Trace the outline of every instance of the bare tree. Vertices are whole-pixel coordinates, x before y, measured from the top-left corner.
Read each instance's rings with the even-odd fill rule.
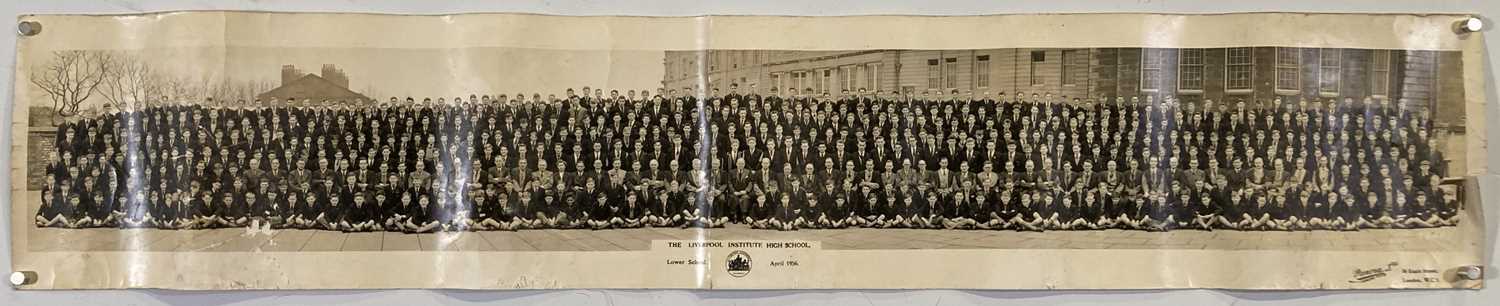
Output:
[[[102,51],[89,51],[73,50],[54,52],[52,59],[43,66],[31,69],[29,77],[30,81],[47,93],[53,104],[53,108],[59,117],[67,118],[79,114],[80,105],[90,98],[109,75],[115,57]]]
[[[160,75],[141,59],[137,57],[125,55],[114,56],[115,61],[107,65],[108,69],[99,91],[102,97],[114,105],[122,107],[128,104],[144,104],[150,99],[159,98],[163,93],[165,87],[163,79]]]
[[[236,98],[228,91],[229,85],[229,81],[225,80],[216,80],[209,76],[204,76],[198,81],[198,85],[202,90],[202,96],[193,102],[204,102],[208,99],[213,99],[215,103],[220,103],[226,106]]]
[[[270,83],[263,80],[246,80],[224,79],[208,87],[207,95],[216,99],[222,99],[222,102],[234,105],[248,105],[252,103],[258,94],[262,93],[270,89]]]
[[[238,81],[234,87],[237,94],[248,101],[252,101],[258,98],[257,96],[270,90],[273,89],[270,82],[263,80],[258,80],[254,81]],[[272,101],[262,101],[262,106],[273,105],[277,105],[274,103],[269,103]]]
[[[193,100],[183,102],[205,102],[209,99],[213,99],[215,103],[222,103],[229,102],[224,100],[226,94],[225,90],[227,81],[217,79],[215,75],[206,74],[199,77],[192,86],[197,89],[199,96],[195,96]],[[187,98],[182,99],[187,101]]]
[[[172,102],[181,101],[188,98],[197,96],[203,92],[201,88],[196,86],[195,82],[184,77],[172,77],[164,79],[163,86],[163,90],[164,96],[168,96],[173,101],[158,101],[161,102]]]

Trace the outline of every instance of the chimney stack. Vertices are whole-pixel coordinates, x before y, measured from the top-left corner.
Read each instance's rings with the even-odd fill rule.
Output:
[[[348,78],[341,69],[336,68],[336,66],[332,64],[323,64],[321,72],[321,77],[342,87],[347,88],[349,82]]]
[[[282,67],[280,81],[282,86],[283,86],[303,76],[304,74],[301,70],[297,69],[294,65],[283,65]]]

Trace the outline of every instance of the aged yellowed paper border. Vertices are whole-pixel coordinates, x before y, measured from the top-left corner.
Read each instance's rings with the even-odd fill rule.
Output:
[[[904,16],[812,17],[576,17],[504,14],[421,16],[231,12],[179,12],[124,16],[35,15],[18,18],[45,24],[43,35],[21,38],[18,48],[12,158],[12,271],[35,271],[40,278],[27,289],[118,288],[231,289],[410,288],[518,289],[523,288],[965,288],[1044,289],[1200,288],[1280,289],[1409,288],[1478,288],[1482,283],[1458,279],[1452,269],[1479,263],[1485,240],[1478,188],[1471,185],[1465,199],[1467,221],[1451,233],[1458,249],[1370,251],[1274,250],[1109,250],[1103,249],[827,250],[815,241],[794,249],[754,248],[756,260],[797,261],[797,267],[759,268],[746,277],[731,276],[722,268],[724,256],[742,247],[681,248],[669,246],[669,241],[652,241],[650,251],[588,252],[35,252],[27,247],[34,199],[27,191],[27,99],[34,96],[24,68],[53,50],[178,48],[289,47],[445,49],[483,47],[505,47],[576,50],[678,50],[733,49],[802,50],[1118,47],[1173,47],[1277,46],[1462,51],[1468,116],[1466,140],[1469,173],[1486,171],[1484,123],[1483,33],[1455,35],[1450,26],[1460,15],[1375,15],[1271,13],[1208,15],[1082,14],[933,17]],[[1405,282],[1401,271],[1441,277],[1435,282]],[[1382,268],[1391,275],[1364,282],[1352,281]],[[698,259],[702,265],[663,265],[673,259]],[[213,68],[224,64],[209,60],[192,64]]]

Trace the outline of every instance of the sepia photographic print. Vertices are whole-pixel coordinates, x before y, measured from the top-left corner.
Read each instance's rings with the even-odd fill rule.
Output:
[[[1467,175],[1484,168],[1479,85],[1465,80],[1478,57],[1464,52],[1481,34],[1460,37],[1445,28],[1455,16],[1239,14],[1215,16],[1125,15],[1039,15],[962,17],[727,17],[708,25],[681,18],[462,15],[467,23],[444,27],[424,16],[202,12],[123,16],[24,16],[47,24],[47,32],[22,38],[16,85],[12,229],[15,270],[36,272],[35,288],[291,289],[296,288],[1035,288],[1058,289],[1149,288],[1335,289],[1348,288],[1478,288],[1452,269],[1479,262],[1482,233],[1477,190],[1465,190]],[[781,37],[760,29],[838,29],[879,22],[924,27],[944,34],[885,42],[815,30],[802,37]],[[1189,33],[1165,42],[1118,38],[1101,27],[1117,25]],[[1076,25],[1009,37],[970,25]],[[1369,24],[1439,30],[1426,34],[1361,36],[1356,29]],[[1272,35],[1224,38],[1242,25],[1273,20]],[[344,38],[323,27],[372,26]],[[183,33],[190,26],[224,27],[222,34]],[[139,34],[131,38],[96,34],[100,28]],[[1185,22],[1208,30],[1162,27]],[[501,39],[475,36],[499,28]],[[1323,23],[1324,30],[1295,27]]]

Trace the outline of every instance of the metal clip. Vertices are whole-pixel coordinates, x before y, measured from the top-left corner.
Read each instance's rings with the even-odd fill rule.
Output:
[[[42,26],[39,22],[33,21],[23,21],[18,23],[17,30],[20,35],[25,36],[34,36],[38,34],[42,31]]]
[[[16,271],[11,274],[9,279],[11,284],[16,287],[28,285],[33,284],[37,281],[38,277],[36,272],[32,271]]]
[[[1478,17],[1470,17],[1468,18],[1459,20],[1454,23],[1454,32],[1461,35],[1482,31],[1487,27],[1485,20]]]
[[[1475,265],[1465,266],[1458,268],[1456,273],[1461,279],[1466,280],[1480,280],[1484,278],[1484,271],[1483,267]]]

